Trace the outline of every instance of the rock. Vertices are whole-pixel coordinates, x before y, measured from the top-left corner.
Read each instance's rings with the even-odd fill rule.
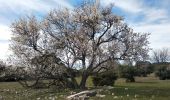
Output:
[[[91,97],[96,96],[97,92],[94,90],[92,91],[90,91],[85,95]]]
[[[89,96],[83,95],[81,96],[79,96],[79,100],[88,100],[89,98]]]
[[[117,99],[118,97],[119,96],[114,96],[114,99]]]
[[[104,89],[96,89],[97,94],[100,94],[103,90]]]
[[[107,95],[102,95],[98,94],[95,96],[102,98],[103,98]]]
[[[89,98],[89,97],[85,95],[80,95],[82,96],[76,96],[70,99],[67,100],[88,100]]]
[[[96,90],[86,90],[88,91],[83,91],[69,96],[65,99],[70,100],[87,100],[88,98],[89,97],[96,96],[97,93]]]
[[[104,88],[110,90],[113,89],[115,88],[111,86],[108,86]]]
[[[0,94],[0,100],[3,100],[3,98]]]
[[[76,94],[76,92],[72,91],[70,92],[71,96],[72,94]]]

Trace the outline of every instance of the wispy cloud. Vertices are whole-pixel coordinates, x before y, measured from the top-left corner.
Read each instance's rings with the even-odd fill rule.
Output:
[[[164,8],[162,7],[163,8],[156,6],[148,6],[147,3],[149,3],[149,1],[146,2],[145,0],[101,0],[101,3],[105,5],[106,6],[111,3],[114,3],[115,7],[119,7],[118,8],[123,10],[125,12],[123,13],[128,13],[129,16],[138,16],[143,15],[144,19],[144,22],[142,19],[142,22],[147,23],[158,21],[162,21],[169,18],[168,12],[169,12],[165,6]],[[160,3],[163,5],[168,5],[165,3]],[[150,0],[150,4],[151,3],[153,3],[153,0]],[[125,18],[127,17],[126,15]],[[168,0],[164,0],[166,1]],[[161,6],[160,4],[159,6]]]
[[[159,8],[147,7],[143,7],[143,8],[142,12],[139,12],[143,15],[143,19],[141,21],[140,18],[138,23],[141,24],[148,24],[153,23],[151,24],[160,23],[167,23],[165,22],[170,21],[169,19],[170,15],[168,14],[168,10],[164,8]]]
[[[74,7],[68,3],[68,0],[0,0],[0,19],[2,19],[10,22],[11,21],[12,21],[18,17],[20,17],[26,15],[34,14],[37,15],[46,14],[49,10],[59,7],[66,7],[70,9],[71,9]]]
[[[106,0],[102,0],[102,4],[108,5],[110,3],[114,3],[116,8],[117,7],[123,10],[124,13],[126,13],[125,20],[129,22],[128,24],[134,28],[134,31],[139,32],[144,32],[151,33],[150,39],[149,40],[151,44],[149,45],[153,48],[170,47],[170,39],[169,41],[170,33],[170,16],[169,11],[170,13],[170,8],[167,7],[170,6],[169,1],[170,0],[165,0],[165,2],[161,1],[162,2],[156,2],[153,0],[148,0],[150,1],[144,0]],[[126,19],[128,17],[133,17],[130,19]],[[136,15],[137,19],[133,19],[135,18]]]
[[[151,43],[150,45],[153,49],[158,48],[166,47],[170,47],[170,38],[169,40],[170,34],[170,28],[169,30],[170,26],[170,23],[162,23],[160,24],[141,24],[137,25],[136,23],[136,25],[132,25],[132,28],[133,26],[135,32],[144,32],[149,33],[147,32],[151,33],[151,35],[149,39],[150,43]]]
[[[101,0],[101,4],[104,4],[106,6],[111,3],[112,3],[117,7],[127,12],[132,13],[137,13],[141,11],[142,9],[142,4],[141,0],[140,1],[138,0]]]
[[[1,6],[0,4],[1,11],[3,9],[13,10],[11,11],[18,13],[25,11],[47,11],[51,9],[52,8],[53,8],[57,7],[58,6],[56,5],[65,7],[70,8],[72,8],[72,4],[71,6],[68,2],[68,0],[49,0],[51,1],[47,0],[1,0],[0,2]]]

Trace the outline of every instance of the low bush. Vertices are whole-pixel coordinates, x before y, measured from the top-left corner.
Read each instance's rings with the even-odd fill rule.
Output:
[[[154,71],[154,66],[150,65],[146,67],[141,67],[135,66],[137,67],[138,75],[143,77],[147,77],[147,75],[153,73]]]
[[[138,68],[134,66],[122,65],[120,67],[120,75],[122,78],[126,78],[126,82],[135,82],[135,76],[140,76],[140,73],[138,69],[136,69]]]
[[[106,85],[109,86],[113,86],[115,82],[115,81],[117,78],[117,77],[116,73],[115,73],[111,71],[107,71],[109,72],[105,72],[97,74],[92,77],[92,79],[94,86],[102,86]]]
[[[155,72],[157,73],[155,73],[157,77],[159,77],[160,80],[163,80],[170,79],[170,70],[168,68],[167,70],[167,66],[166,68],[165,66],[160,68]]]

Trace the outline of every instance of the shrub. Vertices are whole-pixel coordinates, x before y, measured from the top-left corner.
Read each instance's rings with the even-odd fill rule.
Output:
[[[155,72],[156,76],[158,76],[160,80],[163,80],[170,79],[170,70],[168,69],[166,69],[168,68],[164,66],[164,67],[159,68],[157,72],[156,70],[156,74]]]
[[[137,68],[138,72],[139,77],[140,76],[147,77],[147,75],[153,73],[154,71],[154,66],[150,65],[146,67],[141,67],[135,66],[139,68]]]
[[[3,74],[1,75],[0,76],[0,82],[14,82],[19,80],[23,80],[25,78],[21,78],[23,77],[17,73],[15,69],[10,67],[11,66],[9,66],[5,67],[5,69],[3,70]]]
[[[133,77],[138,76],[140,75],[139,71],[135,66],[121,65],[120,68],[121,77],[126,78],[126,82],[135,82],[135,78]]]
[[[16,77],[13,75],[5,75],[5,76],[0,78],[0,81],[3,82],[11,82],[16,81]]]
[[[117,77],[116,73],[115,73],[111,71],[107,71],[109,72],[105,72],[97,74],[92,77],[93,84],[96,86],[102,86],[106,85],[109,86],[113,86],[115,82],[115,81],[117,78]]]
[[[147,73],[145,69],[141,68],[138,69],[139,74],[138,72],[139,76],[146,77],[147,77]]]

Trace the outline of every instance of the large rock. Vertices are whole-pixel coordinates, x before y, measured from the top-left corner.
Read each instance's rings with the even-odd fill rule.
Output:
[[[97,93],[96,90],[88,90],[84,91],[71,95],[67,97],[67,100],[87,100],[89,97],[96,96]]]

